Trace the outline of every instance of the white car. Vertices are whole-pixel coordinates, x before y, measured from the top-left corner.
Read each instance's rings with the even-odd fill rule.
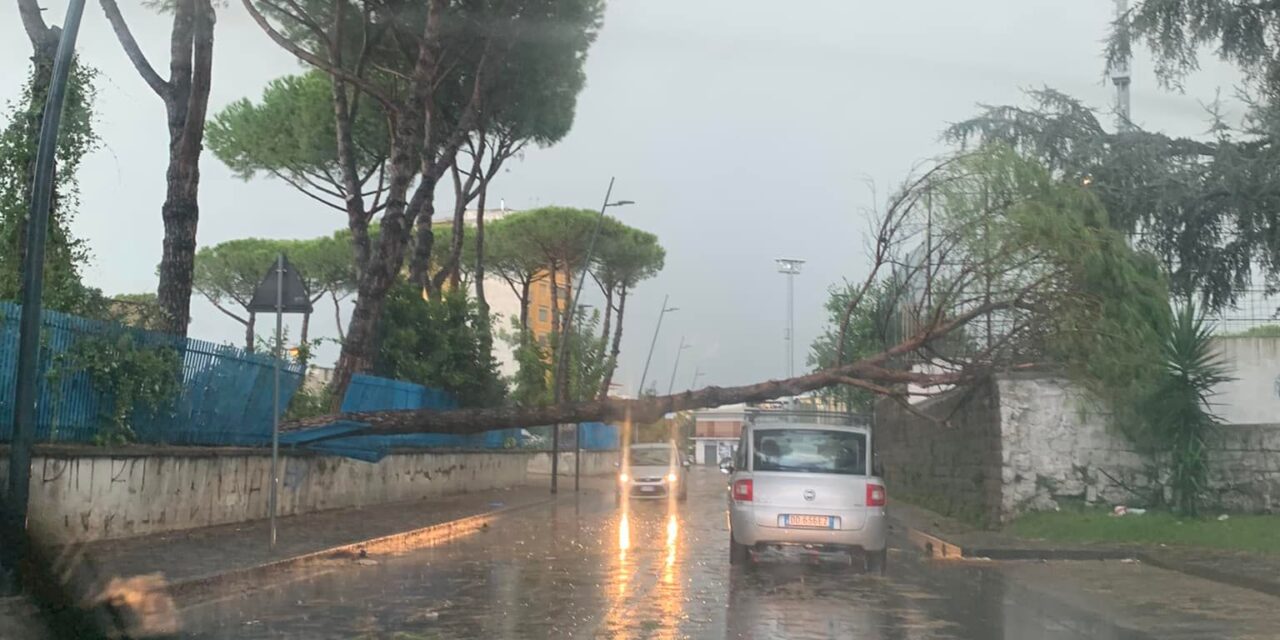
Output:
[[[617,494],[619,502],[623,497],[644,498],[662,498],[674,494],[681,500],[687,499],[688,472],[689,463],[672,443],[631,444],[623,450],[627,457],[626,464],[620,465]]]
[[[847,553],[850,559],[861,558],[869,572],[884,573],[886,561],[886,493],[884,481],[871,473],[871,435],[868,428],[782,422],[745,425],[733,463],[723,468],[729,475],[730,562],[736,564],[748,562],[759,552],[770,550],[816,554],[831,552]]]

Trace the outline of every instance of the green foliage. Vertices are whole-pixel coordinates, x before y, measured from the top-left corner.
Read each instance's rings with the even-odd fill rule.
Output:
[[[1264,338],[1276,338],[1280,337],[1280,324],[1267,324],[1252,327],[1246,330],[1234,333],[1226,334],[1222,337]]]
[[[552,404],[554,399],[551,385],[554,375],[556,359],[564,352],[559,349],[560,335],[554,334],[543,340],[536,340],[529,331],[522,330],[517,321],[513,319],[511,329],[499,336],[512,346],[518,370],[511,381],[511,399],[518,406],[543,406]],[[566,399],[571,402],[584,401],[595,398],[604,375],[612,363],[606,356],[606,341],[597,335],[600,320],[598,311],[589,315],[580,308],[569,335],[568,389]]]
[[[1184,304],[1174,316],[1174,321],[1162,345],[1163,371],[1158,384],[1149,397],[1146,409],[1156,438],[1167,455],[1170,474],[1168,484],[1173,494],[1173,505],[1178,512],[1190,515],[1197,514],[1207,488],[1208,458],[1208,440],[1219,423],[1212,410],[1212,398],[1216,386],[1230,380],[1225,364],[1213,347],[1212,327],[1204,321],[1193,304]]]
[[[844,337],[842,349],[844,364],[883,351],[900,339],[896,324],[892,322],[895,291],[890,281],[886,280],[873,284],[853,311]],[[827,325],[822,335],[816,338],[810,347],[806,364],[817,369],[834,367],[840,359],[837,347],[840,342],[840,328],[843,322],[845,309],[862,284],[847,283],[831,287],[824,307],[827,313]],[[869,390],[845,386],[823,389],[819,394],[849,411],[868,413],[873,409],[877,396]]]
[[[532,252],[543,268],[554,267],[560,272],[556,280],[562,284],[567,281],[566,271],[572,272],[581,268],[586,256],[591,235],[597,223],[598,212],[584,209],[550,206],[509,215],[493,226],[499,226],[499,233],[513,233],[522,238],[525,243],[524,248]]]
[[[105,401],[101,417],[104,423],[94,440],[98,445],[112,445],[132,442],[137,438],[131,423],[140,412],[161,411],[171,406],[181,392],[181,360],[177,351],[169,346],[149,345],[140,340],[138,332],[122,327],[117,327],[100,334],[83,335],[58,359],[52,371],[55,377],[80,372],[86,373]]]
[[[377,353],[373,369],[373,374],[443,389],[454,394],[462,407],[496,406],[503,402],[506,392],[492,354],[483,349],[488,343],[481,334],[486,326],[478,308],[462,291],[445,292],[439,299],[425,300],[417,287],[402,282],[394,286],[387,299],[380,328]]]
[[[255,289],[274,264],[279,253],[286,248],[286,241],[256,238],[243,238],[224,242],[214,246],[205,246],[196,252],[193,280],[194,289],[215,305],[226,310],[242,312],[251,299]]]
[[[105,301],[106,309],[103,317],[108,320],[128,326],[146,330],[161,331],[166,326],[164,312],[160,306],[156,294],[151,292],[146,293],[118,294]]]
[[[630,227],[611,217],[606,217],[600,231],[592,266],[593,273],[602,286],[615,289],[632,289],[640,282],[654,276],[663,269],[665,261],[665,251],[658,243],[658,239],[654,234]]]
[[[286,240],[281,248],[299,272],[313,300],[327,294],[333,294],[338,300],[354,292],[357,286],[356,270],[353,249],[347,233],[339,232],[332,235],[303,240]]]
[[[1185,546],[1280,554],[1280,536],[1274,535],[1280,526],[1280,515],[1233,515],[1227,520],[1193,518],[1162,511],[1149,511],[1145,514],[1114,517],[1108,508],[1069,506],[1055,512],[1033,512],[1021,516],[1010,525],[1007,531],[1022,537],[1070,543],[1106,543]]]
[[[76,62],[69,77],[56,154],[56,169],[46,249],[43,301],[47,309],[84,314],[99,308],[100,294],[82,284],[80,271],[89,258],[89,252],[83,241],[71,235],[70,224],[79,202],[77,174],[82,159],[96,148],[98,140],[93,127],[92,103],[96,94],[93,82],[97,71]],[[17,103],[10,105],[6,125],[0,133],[0,299],[18,299],[21,286],[21,261],[25,251],[26,221],[30,204],[31,181],[43,111],[47,96],[47,80],[29,75]]]
[[[1154,55],[1157,76],[1167,84],[1178,86],[1181,79],[1198,68],[1198,53],[1211,48],[1221,59],[1238,65],[1255,80],[1260,76],[1273,74],[1275,69],[1275,52],[1280,46],[1280,7],[1272,3],[1253,0],[1143,0],[1123,19],[1117,22],[1108,42],[1107,57],[1109,64],[1113,65],[1131,58],[1133,41],[1147,45]]]
[[[1031,91],[1032,107],[989,106],[978,116],[949,128],[946,137],[961,143],[1002,143],[1043,164],[1062,182],[1087,185],[1108,213],[1106,224],[1132,238],[1134,243],[1157,257],[1168,274],[1170,286],[1178,297],[1197,297],[1213,310],[1229,305],[1252,280],[1256,267],[1271,278],[1280,275],[1280,196],[1272,187],[1280,177],[1280,146],[1273,144],[1280,120],[1273,107],[1258,107],[1245,131],[1230,128],[1216,114],[1211,135],[1204,138],[1176,138],[1132,127],[1122,132],[1108,132],[1095,113],[1075,99],[1053,90]]]
[[[282,420],[297,420],[331,414],[332,395],[327,385],[311,389],[304,383],[293,396]]]
[[[544,406],[551,403],[551,359],[550,350],[542,343],[533,338],[530,332],[522,330],[517,320],[513,319],[513,326],[511,331],[502,335],[512,346],[517,369],[516,374],[510,382],[511,392],[511,401],[517,406],[525,407]]]
[[[600,321],[600,314],[594,310],[589,316],[584,309],[579,309],[570,329],[567,347],[568,359],[568,382],[566,400],[572,402],[585,401],[596,397],[607,366],[611,366],[605,356],[606,342],[597,335]],[[558,357],[565,351],[559,350],[559,335],[554,335],[550,341],[554,354]]]
[[[328,75],[318,70],[299,75],[282,77],[269,83],[257,105],[244,98],[227,106],[208,123],[206,137],[210,150],[241,178],[247,180],[259,173],[266,173],[285,180],[301,188],[317,182],[329,182],[329,188],[336,187],[334,176],[341,175],[338,159],[331,81]],[[377,168],[386,157],[389,143],[385,119],[373,108],[359,110],[352,132],[356,142],[354,156],[359,174],[364,175]],[[342,198],[334,198],[339,206]]]
[[[314,303],[329,294],[335,306],[356,288],[356,279],[352,247],[346,236],[339,234],[304,240],[284,240],[253,238],[236,239],[200,249],[195,256],[194,289],[225,314],[247,324],[249,320],[245,309],[258,285],[273,266],[278,254],[284,253],[300,275]],[[304,334],[299,348],[309,350],[315,343]]]

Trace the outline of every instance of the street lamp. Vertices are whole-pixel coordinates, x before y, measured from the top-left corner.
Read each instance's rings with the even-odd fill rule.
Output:
[[[800,259],[780,258],[776,260],[779,273],[787,275],[787,307],[788,311],[787,328],[785,337],[787,365],[787,378],[794,377],[794,346],[795,341],[794,330],[794,276],[800,274],[801,268],[805,261]]]
[[[681,354],[682,351],[692,347],[692,345],[686,344],[684,336],[682,336],[680,342],[677,352],[670,381],[667,395],[671,395],[673,391],[675,378],[677,372]]]
[[[700,369],[700,365],[696,365],[694,373],[690,384],[689,389],[691,389],[696,385],[699,378],[705,375]]]
[[[602,206],[591,236],[569,309],[569,313],[561,328],[561,334],[557,350],[556,375],[553,379],[555,386],[553,392],[557,402],[564,401],[567,388],[567,376],[569,371],[567,363],[569,337],[573,318],[579,305],[579,300],[596,242],[608,207],[635,204],[632,200],[609,201],[616,178],[611,177]],[[553,428],[551,493],[555,494],[558,490],[558,461],[560,430],[560,424]],[[575,455],[575,492],[580,488],[580,455]]]
[[[644,384],[647,378],[647,374],[662,322],[665,313],[677,311],[679,307],[667,307],[667,303],[669,299],[669,295],[664,295],[664,300],[660,314],[656,324],[653,336],[637,391],[637,397],[642,396],[644,391]]]

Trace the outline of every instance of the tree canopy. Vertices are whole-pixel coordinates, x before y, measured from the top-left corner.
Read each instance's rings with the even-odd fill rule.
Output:
[[[207,125],[207,142],[210,150],[240,178],[248,180],[261,172],[283,180],[310,197],[340,211],[345,211],[345,190],[337,147],[337,137],[332,104],[332,83],[328,75],[317,70],[302,74],[278,78],[267,85],[258,104],[242,98],[223,108]],[[352,124],[353,149],[352,155],[360,187],[377,195],[385,188],[379,176],[389,151],[385,117],[375,109],[366,107],[357,113]]]
[[[469,141],[488,139],[489,113],[537,113],[528,126],[511,129],[549,142],[563,135],[572,119],[563,113],[577,101],[585,55],[599,28],[602,0],[524,0],[502,3],[454,3],[443,0],[419,2],[302,1],[283,8],[272,3],[243,0],[248,13],[276,44],[330,77],[338,169],[346,196],[344,204],[359,269],[358,298],[334,376],[336,391],[344,390],[354,372],[372,367],[378,325],[385,299],[407,259],[410,280],[436,290],[443,278],[429,274],[434,244],[432,220],[437,183],[456,165],[459,152]],[[386,189],[380,222],[382,232],[376,247],[367,236],[376,206],[365,200],[355,157],[357,120],[361,101],[374,104],[387,121]],[[539,88],[547,88],[551,106],[537,109],[528,106],[539,99]],[[493,149],[511,154],[514,145],[496,144]],[[460,238],[461,216],[455,212],[454,232]],[[447,264],[457,266],[455,243]],[[546,67],[520,67],[535,60]]]
[[[1074,98],[1049,89],[1030,92],[1031,107],[987,106],[980,115],[952,126],[946,136],[962,144],[1002,143],[1043,164],[1059,179],[1087,185],[1108,212],[1107,223],[1156,256],[1169,274],[1170,285],[1176,295],[1201,297],[1211,310],[1229,306],[1259,275],[1272,282],[1280,273],[1280,195],[1272,187],[1280,178],[1280,147],[1273,143],[1276,119],[1263,119],[1270,109],[1260,111],[1240,130],[1215,118],[1213,133],[1205,139],[1177,138],[1131,126],[1122,132],[1108,131],[1093,111]]]
[[[337,234],[306,240],[286,240],[253,238],[235,239],[197,250],[194,274],[194,288],[221,312],[245,326],[246,349],[253,350],[256,343],[254,315],[245,310],[255,290],[280,253],[284,253],[300,274],[314,304],[327,294],[332,300],[337,313],[339,302],[354,289],[354,262],[349,241]],[[307,332],[308,318],[304,318],[304,329],[300,339],[305,344],[309,339]],[[338,327],[341,334],[340,317]]]

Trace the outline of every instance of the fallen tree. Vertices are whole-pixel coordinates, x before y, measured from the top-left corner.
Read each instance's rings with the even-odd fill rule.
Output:
[[[947,160],[910,181],[895,194],[868,234],[871,269],[850,298],[850,311],[875,299],[883,347],[859,358],[801,376],[734,387],[710,387],[673,395],[635,399],[608,399],[543,406],[514,406],[446,411],[387,411],[323,416],[285,424],[286,431],[348,421],[363,425],[360,434],[448,433],[465,434],[497,429],[595,421],[649,422],[671,412],[791,396],[836,385],[854,386],[894,400],[911,410],[910,398],[970,383],[996,371],[1048,363],[1067,366],[1104,357],[1111,362],[1144,341],[1128,326],[1167,307],[1160,278],[1143,269],[1151,259],[1135,253],[1105,221],[1106,212],[1085,184],[1059,181],[1040,165],[1000,145]],[[865,295],[874,287],[880,288],[875,296]]]

